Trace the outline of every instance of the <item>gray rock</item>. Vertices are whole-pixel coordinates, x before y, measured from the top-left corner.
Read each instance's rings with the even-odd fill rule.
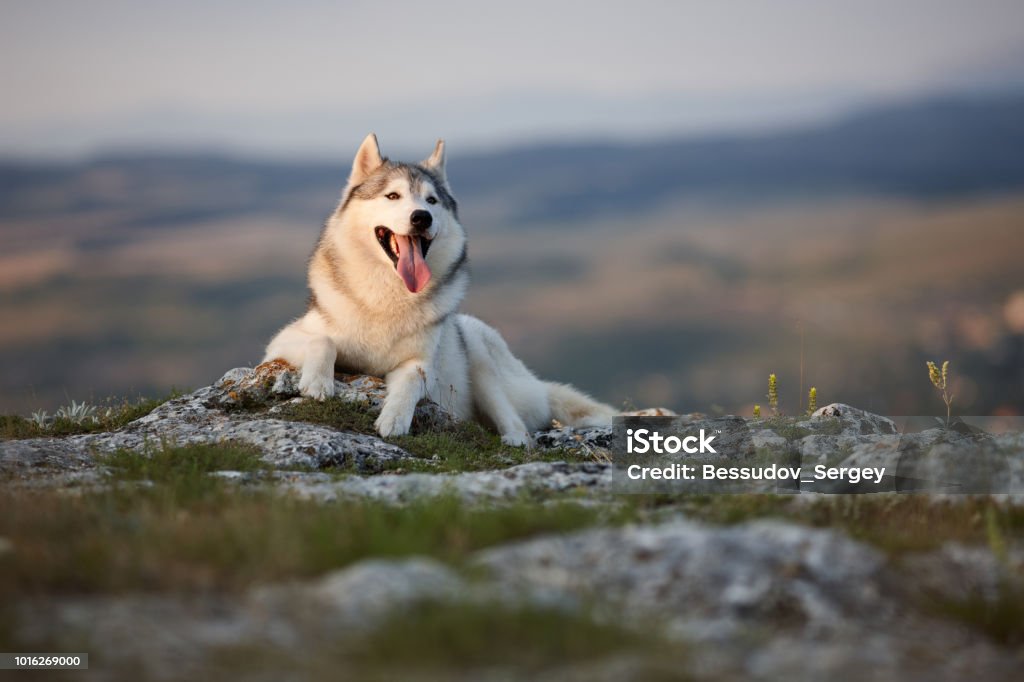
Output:
[[[651,618],[663,619],[670,631],[691,640],[718,639],[736,635],[739,630],[758,623],[822,630],[841,627],[854,615],[878,615],[887,611],[878,583],[883,560],[878,552],[833,532],[774,522],[758,522],[730,528],[718,528],[682,521],[657,526],[594,530],[568,536],[540,539],[483,552],[477,562],[491,571],[494,580],[507,584],[563,590],[610,605],[610,613],[640,624]]]
[[[312,467],[354,466],[360,472],[375,473],[386,464],[411,457],[407,452],[374,436],[343,432],[326,426],[264,418],[243,409],[265,407],[297,395],[296,374],[286,367],[262,365],[257,369],[237,368],[229,371],[215,384],[169,401],[118,431],[74,436],[62,439],[48,438],[0,442],[0,469],[19,472],[32,468],[64,470],[93,466],[93,454],[125,449],[141,451],[164,442],[181,444],[231,442],[249,443],[262,451],[267,462],[280,467]],[[350,381],[340,382],[339,395],[367,402],[380,401],[384,393],[380,381],[369,377],[353,377]],[[434,423],[440,418],[436,409],[425,406],[416,413],[421,422]]]
[[[880,434],[891,435],[898,434],[899,430],[895,422],[886,417],[874,414],[840,403],[833,403],[818,409],[812,414],[811,421],[833,419],[839,419],[844,434],[857,435]]]
[[[271,609],[281,613],[293,612],[297,609],[316,613],[319,627],[370,630],[382,620],[396,611],[427,601],[448,602],[462,598],[468,591],[467,583],[452,569],[432,559],[414,557],[402,560],[367,560],[328,574],[308,584],[266,587],[255,590],[250,598],[251,604],[262,609]]]
[[[557,493],[580,490],[596,493],[607,493],[611,487],[611,466],[605,463],[534,462],[515,466],[500,470],[451,474],[383,474],[371,477],[352,477],[330,482],[311,482],[300,480],[280,484],[281,488],[302,498],[329,501],[351,497],[359,497],[399,504],[425,497],[450,494],[470,502],[495,501],[511,501],[529,497],[547,497]]]
[[[775,432],[769,429],[757,429],[750,432],[751,439],[755,448],[769,448],[775,450],[783,450],[789,447],[789,441]]]
[[[377,472],[383,464],[410,458],[410,454],[398,447],[373,436],[343,432],[328,427],[269,419],[264,419],[233,424],[222,432],[222,440],[245,442],[264,450],[264,460],[281,468],[293,468],[297,466],[313,468],[353,465],[359,472]]]
[[[299,640],[293,620],[267,620],[263,614],[255,613],[238,600],[229,596],[208,594],[200,597],[137,594],[133,595],[67,596],[23,600],[18,605],[19,638],[29,641],[53,641],[53,636],[70,638],[91,655],[90,670],[75,675],[86,680],[150,679],[157,680],[208,679],[210,657],[213,652],[244,646],[271,644],[271,635],[283,635],[274,644],[282,647],[295,646]]]
[[[1024,551],[1009,547],[1006,557],[1002,559],[994,554],[989,548],[965,546],[957,543],[949,543],[937,551],[905,557],[906,570],[915,576],[915,580],[909,584],[909,589],[928,603],[934,603],[937,599],[960,600],[970,597],[980,597],[994,606],[1006,597],[1002,592],[1008,586],[1015,586],[1018,594],[1024,594]]]
[[[20,440],[0,441],[0,472],[19,474],[41,473],[56,470],[76,470],[93,466],[93,460],[86,446],[82,444],[79,437],[70,439],[42,438]]]
[[[612,446],[613,435],[611,427],[596,427],[575,429],[570,427],[560,427],[534,433],[535,446],[545,449],[558,449],[573,450],[582,449],[605,455],[609,453]]]

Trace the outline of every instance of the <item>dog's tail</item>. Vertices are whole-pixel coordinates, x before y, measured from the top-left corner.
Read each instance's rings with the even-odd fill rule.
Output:
[[[611,426],[613,416],[617,414],[616,410],[610,406],[599,402],[569,385],[552,382],[545,382],[548,388],[548,400],[552,418],[566,426],[580,427]]]
[[[617,410],[606,404],[597,401],[572,386],[553,382],[545,382],[548,389],[549,406],[552,418],[566,426],[581,427],[611,426],[613,416],[676,416],[676,412],[662,407],[628,411]]]

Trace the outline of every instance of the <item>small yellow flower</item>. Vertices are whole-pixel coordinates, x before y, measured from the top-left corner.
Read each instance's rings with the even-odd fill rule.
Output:
[[[753,414],[754,418],[758,418],[758,420],[761,416],[761,409],[759,404],[755,404],[753,410]]]
[[[811,387],[808,396],[808,413],[811,414],[817,410],[817,392],[816,387]]]
[[[949,360],[943,362],[941,372],[933,361],[926,361],[930,380],[934,387],[941,392],[941,396],[947,408],[947,426],[951,418],[951,406],[954,396],[947,391],[948,381]]]

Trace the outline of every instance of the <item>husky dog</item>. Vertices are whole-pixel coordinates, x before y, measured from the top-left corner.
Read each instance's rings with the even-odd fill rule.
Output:
[[[319,400],[334,395],[334,368],[386,378],[386,397],[375,425],[382,437],[407,434],[419,399],[428,397],[459,419],[476,419],[494,428],[508,445],[527,445],[533,431],[550,426],[552,419],[571,426],[609,425],[616,411],[569,386],[539,380],[510,351],[498,332],[478,319],[457,312],[468,285],[466,237],[446,178],[444,142],[439,139],[432,154],[420,164],[397,163],[381,156],[376,137],[371,133],[359,147],[338,207],[328,219],[308,265],[309,303],[305,314],[282,329],[267,346],[264,361],[282,359],[301,369],[300,393]]]

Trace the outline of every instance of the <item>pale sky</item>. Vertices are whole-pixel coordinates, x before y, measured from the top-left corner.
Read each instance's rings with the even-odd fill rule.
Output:
[[[1019,76],[1018,63],[1024,61],[1024,3],[1019,0],[815,0],[569,2],[518,0],[502,4],[457,0],[438,2],[391,0],[387,2],[192,0],[165,2],[130,0],[0,0],[0,93],[0,153],[85,153],[112,145],[211,145],[260,153],[301,154],[351,147],[371,128],[402,145],[443,135],[471,145],[504,144],[528,138],[591,135],[635,137],[678,131],[756,127],[821,116],[867,100],[900,98],[967,84],[984,77]]]

